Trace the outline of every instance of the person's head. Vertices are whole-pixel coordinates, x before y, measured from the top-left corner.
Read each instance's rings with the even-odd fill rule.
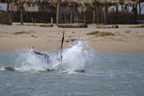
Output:
[[[5,67],[4,66],[5,70],[10,71],[14,71],[16,70],[12,67]]]
[[[34,49],[34,45],[33,44],[32,49]]]

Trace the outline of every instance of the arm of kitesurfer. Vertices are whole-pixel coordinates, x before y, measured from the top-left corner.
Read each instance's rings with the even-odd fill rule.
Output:
[[[48,57],[47,53],[44,53],[35,51],[34,47],[33,45],[32,49],[35,54],[40,56],[47,60],[48,63],[49,61],[49,55]]]
[[[34,53],[38,55],[42,55],[43,57],[44,54],[40,52],[38,52],[34,50]]]
[[[33,52],[38,55],[42,55],[43,57],[44,54],[40,52],[35,51],[34,45],[33,47],[32,45]]]

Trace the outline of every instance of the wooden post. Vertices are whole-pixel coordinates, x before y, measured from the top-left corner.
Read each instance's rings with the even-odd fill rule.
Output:
[[[134,12],[135,23],[137,23],[137,14],[138,16],[137,11],[137,1],[136,4],[133,6]]]
[[[23,10],[20,10],[20,22],[22,26],[23,24]]]
[[[86,23],[86,12],[84,12],[84,23]]]
[[[7,1],[7,12],[9,12],[9,3],[11,2]]]
[[[57,27],[60,22],[60,18],[61,18],[60,14],[61,10],[61,0],[57,0],[57,8],[56,17],[56,21]]]
[[[116,18],[117,22],[114,20],[114,23],[121,23],[119,22],[120,19],[119,19],[119,7],[118,7],[118,4],[116,4],[116,15],[115,15],[115,18]],[[113,19],[112,19],[113,20]],[[112,21],[113,22],[113,21]]]
[[[118,3],[116,6],[116,14],[118,15],[119,14]]]
[[[108,5],[104,4],[104,24],[107,24],[107,6]]]
[[[73,4],[74,12],[74,23],[76,23],[77,22],[78,24],[78,17],[77,19],[76,12],[76,8],[75,4]]]
[[[122,3],[121,5],[122,9],[122,14],[124,12],[124,8]]]
[[[93,7],[93,25],[95,23],[95,19],[96,15],[95,7]]]
[[[20,22],[22,26],[23,24],[23,15],[24,9],[23,4],[25,3],[20,3]]]
[[[101,12],[100,13],[100,23],[103,23],[103,15],[102,10],[103,12],[102,8],[103,10],[103,5],[101,5],[100,8]]]
[[[140,0],[138,1],[139,5],[139,14],[141,17],[141,4]]]
[[[70,23],[72,23],[73,15],[72,11],[71,9],[70,16]]]
[[[99,19],[101,19],[100,16],[100,6],[102,5],[98,5],[97,10],[97,22],[99,25],[101,20]]]

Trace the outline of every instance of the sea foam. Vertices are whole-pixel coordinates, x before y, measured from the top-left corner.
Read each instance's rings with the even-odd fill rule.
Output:
[[[89,54],[91,53],[89,49],[90,49],[89,46],[85,40],[81,39],[78,40],[74,42],[74,45],[69,48],[64,49],[59,51],[50,53],[51,52],[43,52],[48,55],[49,55],[49,62],[42,57],[35,54],[32,49],[28,49],[19,53],[19,55],[17,59],[17,63],[15,67],[18,71],[34,71],[32,72],[39,71],[44,71],[48,69],[53,70],[60,72],[74,72],[74,70],[80,70],[85,69],[86,61],[93,55]],[[59,59],[61,59],[60,57],[62,56],[62,60]]]

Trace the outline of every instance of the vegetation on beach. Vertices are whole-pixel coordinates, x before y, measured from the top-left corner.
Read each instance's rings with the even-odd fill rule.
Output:
[[[16,32],[12,34],[16,35],[20,35],[25,34],[30,34],[30,32],[22,31],[20,32]]]
[[[115,36],[115,34],[111,32],[102,32],[96,31],[94,32],[88,33],[85,35],[89,35],[102,36]]]

